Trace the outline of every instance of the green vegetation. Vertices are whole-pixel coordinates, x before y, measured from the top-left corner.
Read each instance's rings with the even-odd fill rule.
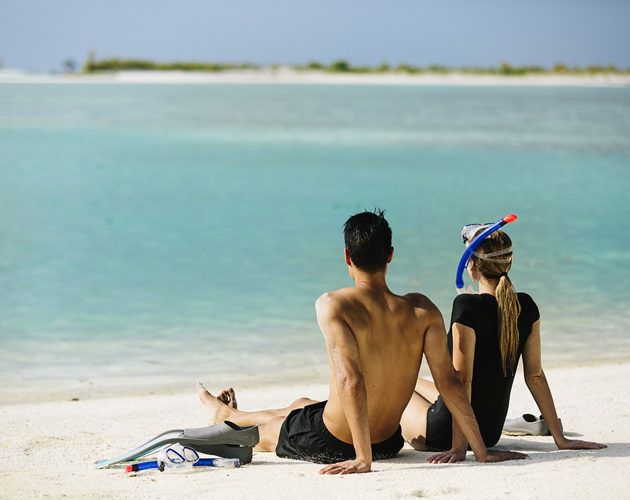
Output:
[[[334,72],[348,72],[352,70],[352,68],[348,62],[344,60],[337,60],[339,61],[335,61],[329,65],[326,69],[327,71]]]
[[[210,63],[188,62],[158,63],[146,60],[130,59],[119,59],[115,58],[109,59],[97,60],[89,58],[83,67],[83,73],[125,71],[134,70],[157,71],[170,71],[174,70],[185,71],[214,72],[218,72],[228,70],[237,70],[258,69],[259,66],[247,63],[236,64],[228,63]]]
[[[306,66],[305,69],[312,70],[323,70],[324,68],[324,66],[318,62],[312,61],[313,62],[309,62]]]
[[[394,71],[398,73],[402,73],[415,74],[419,73],[423,71],[422,68],[410,66],[404,63],[397,66]]]
[[[292,66],[297,70],[318,70],[330,72],[355,73],[403,73],[414,74],[425,73],[442,74],[455,73],[478,74],[490,74],[516,76],[531,74],[630,74],[630,67],[624,70],[613,65],[599,66],[589,65],[584,68],[576,66],[570,68],[563,63],[559,63],[550,68],[535,65],[515,66],[505,62],[498,67],[470,67],[454,68],[436,64],[432,64],[426,67],[414,66],[403,63],[395,67],[385,63],[375,67],[365,66],[353,66],[345,60],[337,60],[328,65],[312,62],[305,66]]]
[[[582,75],[605,74],[630,74],[630,68],[622,69],[612,65],[601,66],[591,65],[581,68],[576,66],[570,67],[560,62],[549,68],[534,65],[524,66],[514,66],[506,62],[502,63],[499,67],[472,67],[454,68],[436,64],[432,64],[426,67],[414,66],[403,63],[393,67],[385,62],[377,66],[353,66],[348,61],[341,59],[328,64],[312,61],[304,65],[294,65],[290,67],[297,71],[319,71],[333,73],[393,73],[418,74],[422,73],[443,74],[455,73],[518,76],[536,74],[561,74]],[[228,70],[244,70],[263,69],[255,64],[182,62],[158,63],[152,61],[135,59],[110,59],[96,60],[92,51],[83,68],[83,73],[110,72],[128,70],[156,70],[167,71],[172,70],[210,72],[218,72]],[[263,68],[275,71],[282,67],[277,64]]]

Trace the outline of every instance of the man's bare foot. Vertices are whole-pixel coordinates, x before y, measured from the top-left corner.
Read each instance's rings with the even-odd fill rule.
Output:
[[[217,397],[218,400],[230,407],[234,409],[238,409],[237,402],[235,396],[235,392],[233,388],[229,388],[222,391]]]
[[[210,416],[208,425],[213,425],[229,419],[232,415],[234,411],[231,407],[221,401],[208,392],[202,384],[198,382],[196,387],[200,400],[209,411]]]

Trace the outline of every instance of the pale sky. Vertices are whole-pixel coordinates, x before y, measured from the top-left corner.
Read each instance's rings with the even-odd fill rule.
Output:
[[[451,66],[497,66],[505,61],[515,65],[534,64],[549,66],[561,61],[569,65],[610,64],[630,68],[630,0],[318,0],[314,1],[280,0],[0,0],[0,57],[3,67],[40,71],[58,70],[65,59],[72,58],[82,65],[92,48],[98,57],[142,58],[160,61],[246,62],[259,64],[325,62],[343,58],[354,64],[405,63],[424,66],[435,63]]]

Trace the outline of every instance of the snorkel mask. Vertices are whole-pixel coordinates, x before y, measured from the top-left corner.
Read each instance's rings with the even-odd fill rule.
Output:
[[[512,222],[518,218],[515,214],[510,214],[495,223],[481,224],[472,224],[464,226],[461,233],[464,243],[467,247],[462,256],[457,269],[456,278],[456,287],[458,294],[462,293],[464,289],[463,273],[472,255],[477,253],[475,251],[483,240],[491,234],[508,223]],[[500,255],[511,252],[511,248],[488,254],[484,254],[484,258],[491,260]],[[483,231],[475,238],[474,236],[480,231]],[[500,259],[495,260],[500,261]]]

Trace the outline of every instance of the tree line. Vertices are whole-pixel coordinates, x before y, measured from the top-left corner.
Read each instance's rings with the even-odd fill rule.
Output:
[[[282,65],[297,71],[317,71],[333,73],[399,73],[410,74],[435,73],[440,74],[455,73],[478,74],[513,75],[542,74],[630,74],[630,68],[623,69],[611,64],[603,65],[570,66],[562,63],[558,63],[550,67],[531,65],[519,66],[503,63],[497,67],[452,67],[441,65],[415,66],[406,64],[392,65],[385,63],[375,66],[353,66],[347,60],[339,59],[328,64],[312,61],[303,65]],[[114,58],[98,60],[90,56],[82,68],[84,73],[125,71],[123,70],[168,71],[176,70],[183,71],[216,72],[231,70],[281,69],[281,65],[262,66],[250,63],[221,63],[179,62],[161,63],[139,59],[122,59]]]

